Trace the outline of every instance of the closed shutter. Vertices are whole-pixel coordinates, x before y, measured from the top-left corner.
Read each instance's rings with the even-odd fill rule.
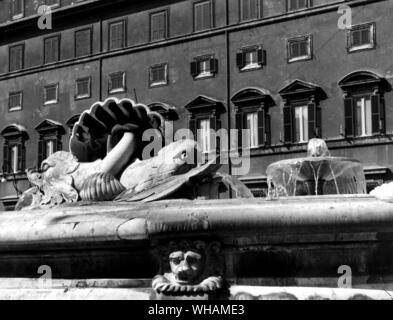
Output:
[[[166,38],[166,12],[160,12],[162,13],[153,14],[151,17],[151,40],[158,40]]]
[[[258,60],[258,64],[261,65],[266,65],[266,51],[262,49],[258,49],[257,52]]]
[[[199,31],[207,29],[210,29],[212,26],[212,13],[211,4],[210,0],[201,3],[195,4],[194,11],[195,9],[195,26],[194,24],[195,31]]]
[[[311,103],[309,104],[308,105],[308,131],[309,129],[308,135],[309,139],[315,138],[317,135],[317,119],[316,104],[312,103]]]
[[[245,66],[244,52],[241,52],[237,53],[236,57],[237,63],[238,68],[241,69]]]
[[[5,142],[3,148],[3,167],[2,169],[4,173],[8,173],[10,172],[10,168],[9,161],[10,161],[9,156],[9,147],[7,142]]]
[[[190,65],[191,69],[191,73],[192,77],[196,78],[194,77],[198,76],[199,72],[198,71],[198,63],[197,61],[193,61],[193,63],[192,61]]]
[[[243,136],[243,131],[242,133],[243,127],[243,117],[242,113],[238,112],[236,114],[236,121],[235,125],[237,130],[238,130],[238,149],[240,153],[243,147],[243,140],[242,142]]]
[[[125,45],[125,22],[123,21],[110,25],[110,49],[116,49],[123,48]]]
[[[17,146],[18,149],[17,170],[19,172],[23,170],[24,156],[24,149],[21,143],[20,142]]]
[[[194,140],[197,141],[197,120],[195,119],[190,119],[189,122],[189,129],[192,133],[194,136]]]
[[[25,143],[21,144],[21,171],[24,172],[26,168],[26,148],[24,144]]]
[[[58,136],[55,141],[55,146],[54,151],[57,152],[62,150],[63,149],[61,137],[59,136]]]
[[[284,142],[288,143],[292,143],[294,140],[293,127],[293,108],[289,107],[284,107]]]
[[[53,37],[51,38],[45,39],[45,53],[44,51],[45,57],[45,63],[57,62],[59,59],[59,37]]]
[[[88,30],[84,30],[78,31],[75,34],[75,56],[78,57],[85,56],[91,54],[91,32],[89,28]]]
[[[250,0],[241,0],[242,7],[241,8],[242,11],[241,20],[249,20],[250,18]]]
[[[214,74],[218,73],[218,60],[214,58],[213,58],[211,59],[210,60],[210,72]]]
[[[41,165],[41,164],[44,159],[45,155],[45,145],[44,141],[41,137],[38,143],[38,166],[40,169]]]
[[[322,112],[321,108],[317,106],[316,109],[316,138],[322,138]]]
[[[383,132],[384,126],[383,124],[384,120],[384,113],[381,106],[381,96],[378,94],[371,96],[372,119],[372,133],[374,134],[378,134]]]
[[[272,136],[271,129],[271,118],[269,114],[265,114],[265,145],[271,145],[271,134]]]
[[[265,145],[265,124],[266,126],[265,119],[265,111],[263,110],[261,110],[257,112],[258,122],[258,142],[259,146],[261,146]]]
[[[348,136],[355,136],[356,132],[355,127],[355,116],[354,103],[352,98],[345,98],[344,101],[345,124],[345,135]]]

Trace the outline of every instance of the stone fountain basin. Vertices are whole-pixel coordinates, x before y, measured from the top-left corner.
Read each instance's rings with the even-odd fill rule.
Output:
[[[296,174],[298,181],[308,181],[312,179],[318,178],[329,181],[341,176],[347,171],[353,169],[362,169],[361,163],[357,160],[351,158],[341,157],[307,157],[303,158],[291,159],[279,161],[269,166],[267,170],[267,176],[276,176],[283,174],[287,174],[288,176]]]
[[[197,201],[170,200],[147,204],[108,203],[68,206],[47,210],[17,212],[5,212],[0,215],[0,288],[13,289],[9,282],[28,281],[38,278],[37,269],[44,264],[50,267],[59,287],[75,287],[82,282],[86,287],[111,289],[132,288],[133,298],[140,293],[140,298],[155,297],[150,288],[151,279],[158,273],[158,264],[155,253],[158,244],[172,240],[199,239],[211,239],[222,243],[225,259],[225,278],[234,290],[239,287],[321,287],[338,288],[338,267],[345,265],[351,267],[353,287],[358,289],[393,290],[393,204],[368,196],[323,196],[287,198],[269,201],[264,199]]]

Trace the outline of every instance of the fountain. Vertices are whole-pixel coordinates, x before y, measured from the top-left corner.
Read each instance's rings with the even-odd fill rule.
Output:
[[[363,169],[359,161],[353,159],[341,157],[331,157],[325,141],[318,139],[313,139],[309,142],[308,149],[308,156],[304,158],[300,158],[280,161],[272,164],[268,167],[267,171],[269,190],[269,194],[278,197],[318,195],[325,195],[366,194],[366,183]]]
[[[308,158],[284,161],[271,165],[268,171],[275,199],[253,199],[247,188],[234,178],[217,172],[219,165],[211,162],[195,166],[188,162],[198,150],[193,141],[183,140],[163,148],[155,157],[142,161],[134,159],[141,154],[141,130],[151,127],[149,110],[131,100],[108,99],[83,113],[74,129],[69,152],[56,153],[44,161],[40,170],[29,170],[28,175],[33,187],[25,192],[17,205],[21,211],[0,213],[0,299],[182,299],[228,299],[233,300],[256,299],[393,299],[393,204],[365,194],[364,176],[359,162],[349,159],[331,157],[323,140],[310,140]],[[223,183],[237,199],[217,199],[217,183]]]

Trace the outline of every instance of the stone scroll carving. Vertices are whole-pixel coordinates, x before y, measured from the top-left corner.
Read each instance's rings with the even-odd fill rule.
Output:
[[[219,242],[207,242],[199,241],[189,241],[171,242],[167,245],[158,247],[161,268],[161,272],[153,279],[152,286],[157,293],[169,296],[184,296],[209,294],[217,291],[223,288],[224,282],[223,278],[225,266],[221,245]]]

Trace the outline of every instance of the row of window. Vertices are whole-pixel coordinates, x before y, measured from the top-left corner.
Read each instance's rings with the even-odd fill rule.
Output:
[[[384,134],[386,125],[384,93],[391,89],[386,86],[386,79],[367,71],[360,71],[349,75],[338,83],[345,94],[343,111],[344,119],[340,134],[347,138],[362,137]],[[284,100],[283,115],[283,122],[284,136],[280,135],[281,142],[286,144],[297,143],[304,143],[315,137],[322,137],[322,113],[320,102],[328,97],[318,85],[298,80],[296,80],[278,92]],[[239,130],[238,142],[240,149],[258,148],[271,145],[271,126],[270,109],[275,106],[275,102],[267,92],[257,88],[249,88],[237,93],[231,100],[235,108],[235,127]],[[204,96],[200,96],[184,107],[190,113],[189,128],[200,143],[203,150],[206,154],[217,149],[217,138],[215,134],[221,127],[220,115],[227,111],[221,102]],[[7,133],[3,130],[2,134],[5,139],[3,172],[19,172],[24,170],[24,140],[23,131]],[[61,137],[64,133],[63,125],[46,120],[36,128],[40,136],[38,148],[38,163],[62,148]],[[166,124],[178,118],[169,119],[164,113],[169,110],[163,108],[163,113],[159,112],[157,105],[154,111],[161,114],[163,120],[160,125],[163,135],[166,131]],[[66,123],[71,128],[78,117],[74,117]]]
[[[214,23],[214,0],[201,0],[194,3],[194,30],[198,31],[212,28]],[[262,18],[263,16],[263,0],[239,0],[240,10],[240,21],[245,21]],[[151,18],[151,24],[155,27],[151,34],[155,33],[158,38],[160,38],[167,33],[168,21],[167,16],[159,14],[153,14]],[[312,7],[312,0],[286,0],[286,11],[289,12],[305,9]],[[11,19],[16,20],[24,17],[25,7],[25,0],[11,0]],[[44,0],[42,3],[54,9],[61,6],[61,0]],[[85,0],[75,0],[81,2]]]
[[[375,23],[367,23],[354,26],[348,30],[347,44],[348,52],[372,49],[375,47]],[[294,62],[312,59],[313,54],[312,35],[307,35],[298,37],[287,39],[287,59],[289,63]],[[242,49],[237,54],[237,65],[243,71],[261,68],[264,64],[266,60],[266,54],[261,46],[251,46]],[[92,54],[92,28],[75,31],[75,57],[80,57]],[[217,67],[216,62],[212,56],[206,56],[204,57],[199,57],[192,66],[191,74],[195,77],[201,77],[210,76],[216,73]],[[59,35],[44,38],[44,64],[54,63],[60,61],[60,57],[61,39]],[[16,71],[24,69],[24,44],[19,44],[9,47],[9,72]],[[123,22],[112,24],[111,26],[110,38],[111,48],[123,47],[125,39]],[[166,67],[163,65],[153,67],[153,79],[152,83],[164,81]],[[158,76],[159,80],[155,80]]]

